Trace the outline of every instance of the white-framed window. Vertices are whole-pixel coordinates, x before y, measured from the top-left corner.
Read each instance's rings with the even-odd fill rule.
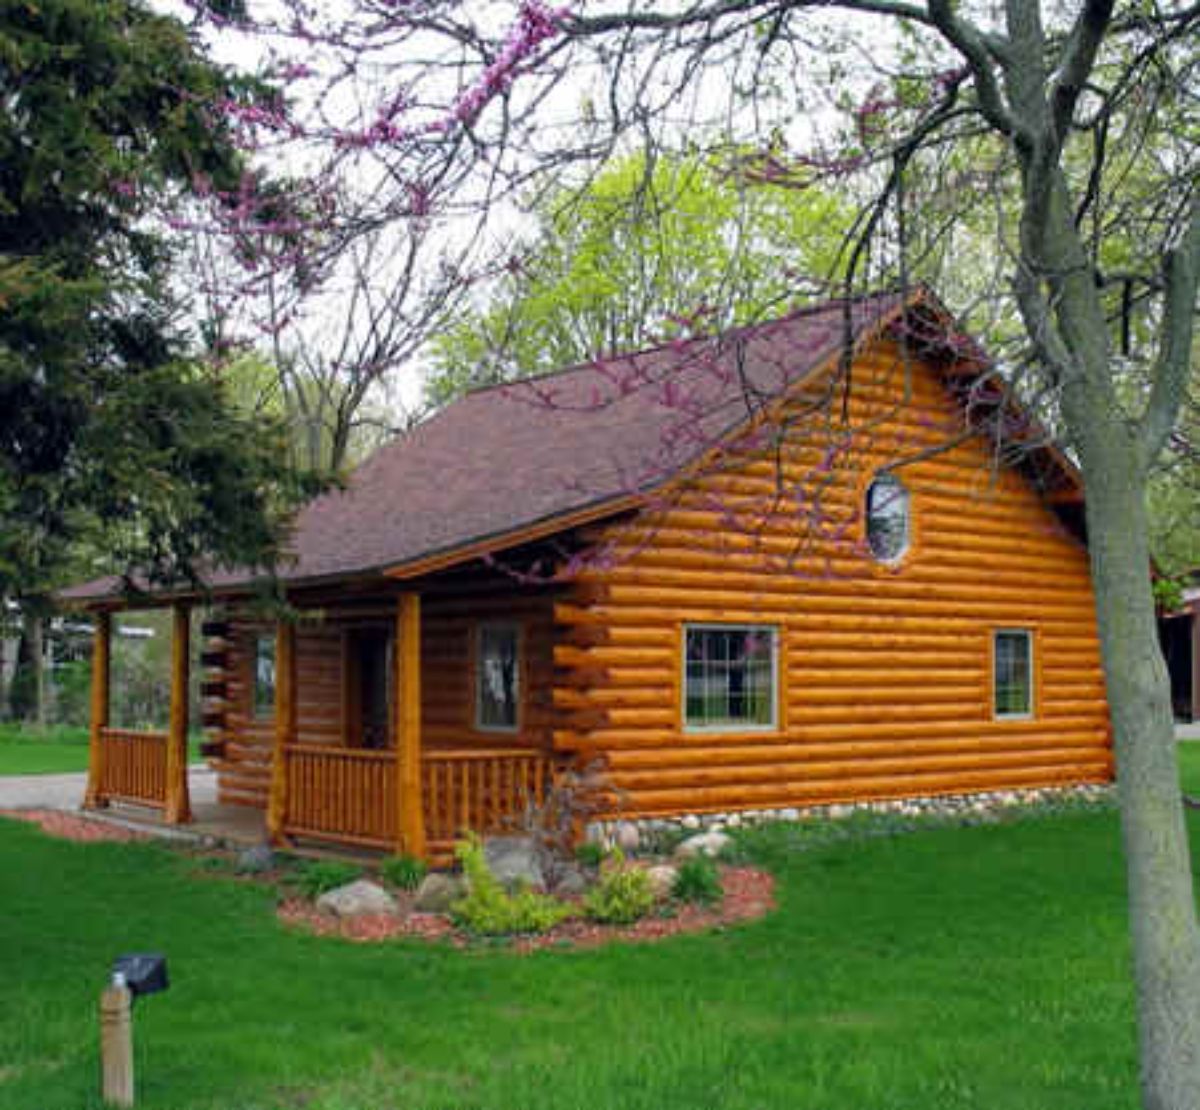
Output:
[[[709,730],[774,729],[778,722],[777,629],[772,626],[722,624],[686,624],[683,631],[684,680],[683,701],[683,725],[689,730]]]
[[[876,560],[887,563],[898,561],[909,549],[911,534],[911,511],[910,496],[905,486],[895,475],[886,472],[878,475],[868,486],[865,505],[866,537],[869,549]]]
[[[521,639],[519,626],[507,623],[486,623],[478,626],[475,655],[476,667],[476,725],[480,730],[516,732],[519,721],[520,673],[520,653]]]
[[[1032,717],[1034,709],[1034,668],[1033,664],[1034,638],[1032,632],[1026,629],[998,629],[993,632],[993,714],[998,719],[1017,719]]]
[[[254,718],[263,719],[273,717],[275,710],[276,678],[276,640],[273,634],[259,634],[253,637],[252,680],[252,709]]]

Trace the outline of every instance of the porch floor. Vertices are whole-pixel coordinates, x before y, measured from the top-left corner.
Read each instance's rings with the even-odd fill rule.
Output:
[[[223,805],[213,801],[199,801],[193,800],[191,804],[193,821],[182,825],[165,825],[158,810],[113,801],[107,809],[87,811],[88,817],[110,822],[165,838],[192,841],[215,841],[221,845],[240,846],[259,844],[266,840],[265,811],[243,806]]]
[[[189,792],[194,820],[189,825],[165,826],[160,810],[115,801],[103,809],[83,811],[88,818],[174,840],[190,841],[216,841],[235,846],[261,843],[266,836],[264,811],[244,806],[218,804],[215,773],[202,763],[189,767]],[[0,777],[0,809],[48,809],[79,813],[86,788],[87,773]]]

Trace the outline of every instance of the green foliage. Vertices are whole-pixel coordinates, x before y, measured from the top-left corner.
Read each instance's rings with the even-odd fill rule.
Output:
[[[363,871],[361,867],[352,864],[334,860],[319,860],[315,861],[305,861],[295,874],[294,882],[303,895],[309,898],[315,898],[322,894],[352,882],[361,877]]]
[[[455,852],[467,880],[469,894],[452,906],[452,915],[457,923],[479,935],[498,936],[546,931],[572,914],[570,906],[552,897],[521,889],[512,894],[507,893],[487,866],[482,842],[473,835],[456,845]]]
[[[598,869],[604,861],[606,851],[600,843],[593,841],[586,841],[576,846],[575,853],[576,859],[582,866],[594,869]]]
[[[198,55],[182,23],[127,0],[48,0],[0,6],[0,65],[7,95],[0,117],[0,417],[0,596],[45,591],[70,574],[137,568],[154,581],[190,575],[203,555],[220,564],[267,565],[277,556],[279,536],[293,506],[314,488],[288,470],[280,426],[235,412],[217,375],[194,365],[169,280],[174,248],[163,231],[166,204],[205,188],[232,189],[242,180],[243,167],[212,101],[267,96],[258,84],[237,79]],[[81,545],[104,556],[94,567],[71,564]]]
[[[396,855],[384,860],[380,865],[380,873],[384,880],[404,890],[417,890],[428,871],[428,865],[421,858],[405,855]]]
[[[843,229],[850,223],[842,202],[816,188],[794,191],[750,186],[698,156],[646,158],[638,153],[616,161],[581,193],[564,187],[537,208],[538,234],[521,263],[502,279],[489,303],[434,339],[427,395],[439,405],[471,387],[567,366],[605,353],[641,348],[687,328],[681,319],[695,317],[704,330],[778,313],[797,297],[796,274],[834,276]],[[727,307],[709,315],[714,304]]]
[[[680,865],[672,889],[672,897],[680,901],[710,905],[719,902],[723,896],[723,890],[717,867],[712,860],[700,853],[684,860]]]
[[[1184,599],[1183,587],[1179,580],[1171,578],[1155,578],[1152,583],[1152,589],[1156,605],[1167,612],[1173,612],[1178,610],[1182,607]]]
[[[618,848],[606,860],[598,882],[584,897],[584,911],[589,918],[600,923],[629,924],[642,918],[653,908],[655,899],[649,875],[644,869],[628,865]]]

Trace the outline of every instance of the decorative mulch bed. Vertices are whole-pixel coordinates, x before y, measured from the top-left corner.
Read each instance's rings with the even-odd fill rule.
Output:
[[[721,867],[724,896],[719,904],[709,907],[691,904],[675,906],[670,916],[651,915],[633,924],[624,926],[598,924],[580,918],[570,919],[541,934],[511,938],[512,949],[523,953],[546,948],[593,947],[613,941],[651,942],[682,934],[706,931],[760,918],[774,908],[774,882],[771,874],[749,867]],[[316,908],[311,902],[296,898],[283,900],[277,910],[283,923],[323,936],[337,936],[356,942],[376,942],[399,938],[445,940],[460,948],[480,941],[457,927],[443,914],[408,913],[337,918]]]
[[[629,926],[602,925],[579,918],[570,919],[541,934],[510,938],[512,950],[524,953],[547,948],[590,948],[613,941],[651,942],[682,934],[701,932],[761,918],[774,908],[774,880],[769,873],[750,867],[722,867],[720,873],[725,896],[714,907],[691,904],[671,905],[669,915],[652,914]],[[402,938],[444,941],[461,948],[481,941],[455,925],[446,915],[412,912],[401,897],[401,912],[394,915],[367,915],[340,919],[318,909],[311,901],[293,897],[281,900],[276,913],[285,924],[321,936],[336,936],[356,942],[370,943]],[[0,816],[35,823],[48,835],[79,842],[132,842],[153,839],[152,835],[72,813],[47,809],[0,810]],[[251,881],[269,881],[278,876],[270,874],[243,877]]]
[[[14,810],[0,810],[0,816],[35,823],[48,835],[79,842],[90,842],[107,841],[122,842],[141,841],[151,839],[150,835],[119,826],[61,811],[46,809],[18,809]]]

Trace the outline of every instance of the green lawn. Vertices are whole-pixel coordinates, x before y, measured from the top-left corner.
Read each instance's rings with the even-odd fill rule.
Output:
[[[5,1001],[0,1010],[0,1106],[13,1110],[97,1107],[95,1005],[110,959],[121,951],[162,949],[169,955],[172,989],[137,1006],[140,1107],[222,1110],[432,1110],[588,1108],[786,1110],[1099,1109],[1136,1107],[1134,1040],[1119,832],[1115,813],[1095,810],[814,846],[784,829],[758,838],[758,848],[780,878],[780,910],[764,921],[724,933],[590,952],[545,952],[525,958],[499,948],[464,952],[408,942],[366,947],[283,932],[273,921],[271,890],[197,874],[186,858],[158,845],[76,845],[55,841],[24,825],[0,821],[0,943]],[[1200,789],[1199,745],[1184,754],[1191,789]]]
[[[88,759],[88,730],[84,728],[54,727],[42,733],[15,725],[0,725],[0,775],[52,773],[86,770]]]
[[[87,770],[89,733],[87,729],[63,726],[50,728],[42,732],[16,725],[0,725],[0,776],[13,775],[74,772]],[[198,745],[201,737],[197,734],[190,737],[190,760],[195,763],[199,758]]]

